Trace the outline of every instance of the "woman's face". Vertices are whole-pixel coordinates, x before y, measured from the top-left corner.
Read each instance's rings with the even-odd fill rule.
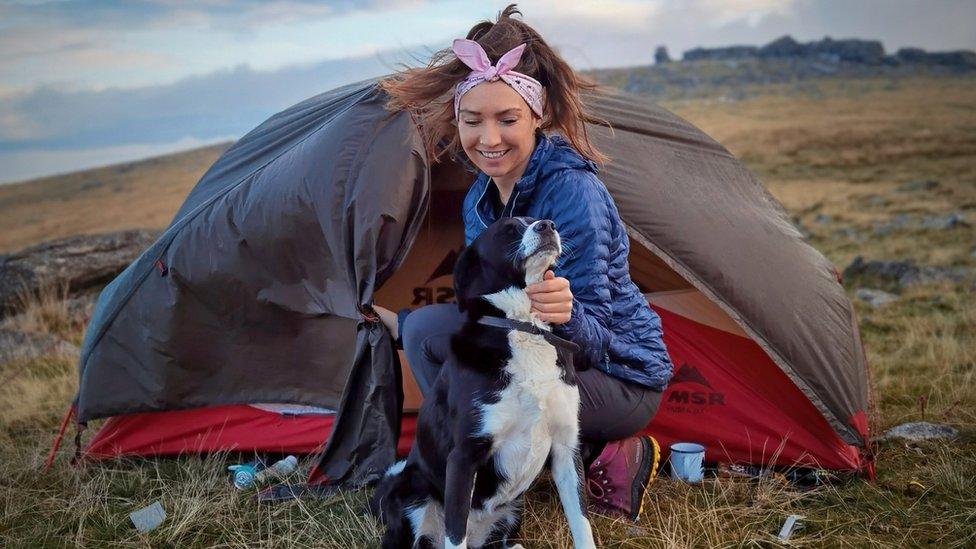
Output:
[[[517,92],[501,80],[479,84],[463,95],[459,104],[458,128],[461,145],[470,160],[483,172],[497,181],[512,185],[524,172],[535,146],[535,132],[541,121]]]

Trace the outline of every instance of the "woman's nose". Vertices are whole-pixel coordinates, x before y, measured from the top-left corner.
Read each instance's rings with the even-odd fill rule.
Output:
[[[496,127],[492,124],[486,124],[485,129],[482,134],[480,142],[485,145],[490,147],[500,143],[500,133]]]

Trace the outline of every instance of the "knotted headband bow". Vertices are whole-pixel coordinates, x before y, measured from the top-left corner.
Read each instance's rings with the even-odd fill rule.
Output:
[[[544,89],[541,83],[532,77],[512,70],[517,65],[526,46],[524,43],[510,50],[499,59],[496,65],[492,66],[486,53],[478,42],[466,39],[455,39],[451,48],[460,60],[472,69],[471,73],[455,86],[454,101],[455,118],[459,113],[460,98],[475,86],[486,81],[490,82],[501,79],[516,91],[539,117],[543,116]]]

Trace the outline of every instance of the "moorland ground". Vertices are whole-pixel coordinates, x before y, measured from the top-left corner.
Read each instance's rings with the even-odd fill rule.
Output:
[[[644,518],[636,525],[595,517],[593,522],[601,547],[700,547],[775,545],[775,535],[787,514],[803,514],[805,525],[789,542],[794,546],[872,547],[933,545],[959,547],[976,545],[976,295],[972,281],[976,262],[976,77],[825,78],[802,86],[754,86],[732,98],[720,91],[686,100],[672,96],[661,103],[696,124],[741,157],[809,234],[809,241],[841,270],[856,256],[882,260],[911,260],[920,265],[967,268],[971,278],[898,288],[885,281],[845,280],[845,286],[854,301],[870,367],[875,406],[871,419],[875,434],[906,421],[925,420],[950,424],[961,432],[956,440],[923,443],[877,442],[878,480],[803,491],[769,480],[757,483],[714,479],[694,487],[658,480],[648,493]],[[70,442],[50,472],[39,471],[59,419],[76,388],[76,357],[68,354],[0,365],[0,546],[19,546],[282,546],[360,547],[370,545],[379,531],[362,513],[366,493],[347,493],[331,499],[262,506],[228,486],[225,465],[238,457],[227,455],[109,462],[76,470],[68,465]],[[192,185],[225,147],[217,146],[197,151],[0,187],[0,251],[11,251],[46,239],[136,227],[165,227]],[[530,491],[523,533],[526,547],[567,547],[569,540],[552,483],[545,477]],[[86,319],[52,291],[33,301],[25,315],[3,321],[10,328],[52,334],[80,344]],[[169,515],[161,528],[140,536],[129,523],[128,513],[159,499]],[[876,309],[853,297],[862,285],[892,290],[898,299]],[[965,221],[934,229],[920,220],[955,214]]]

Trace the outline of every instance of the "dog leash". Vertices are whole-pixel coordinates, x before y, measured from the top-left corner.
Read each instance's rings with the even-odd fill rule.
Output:
[[[484,316],[478,319],[477,323],[493,327],[513,329],[534,335],[542,335],[547,342],[557,347],[561,347],[573,353],[579,352],[579,346],[571,341],[562,338],[549,331],[530,323],[507,318]]]

